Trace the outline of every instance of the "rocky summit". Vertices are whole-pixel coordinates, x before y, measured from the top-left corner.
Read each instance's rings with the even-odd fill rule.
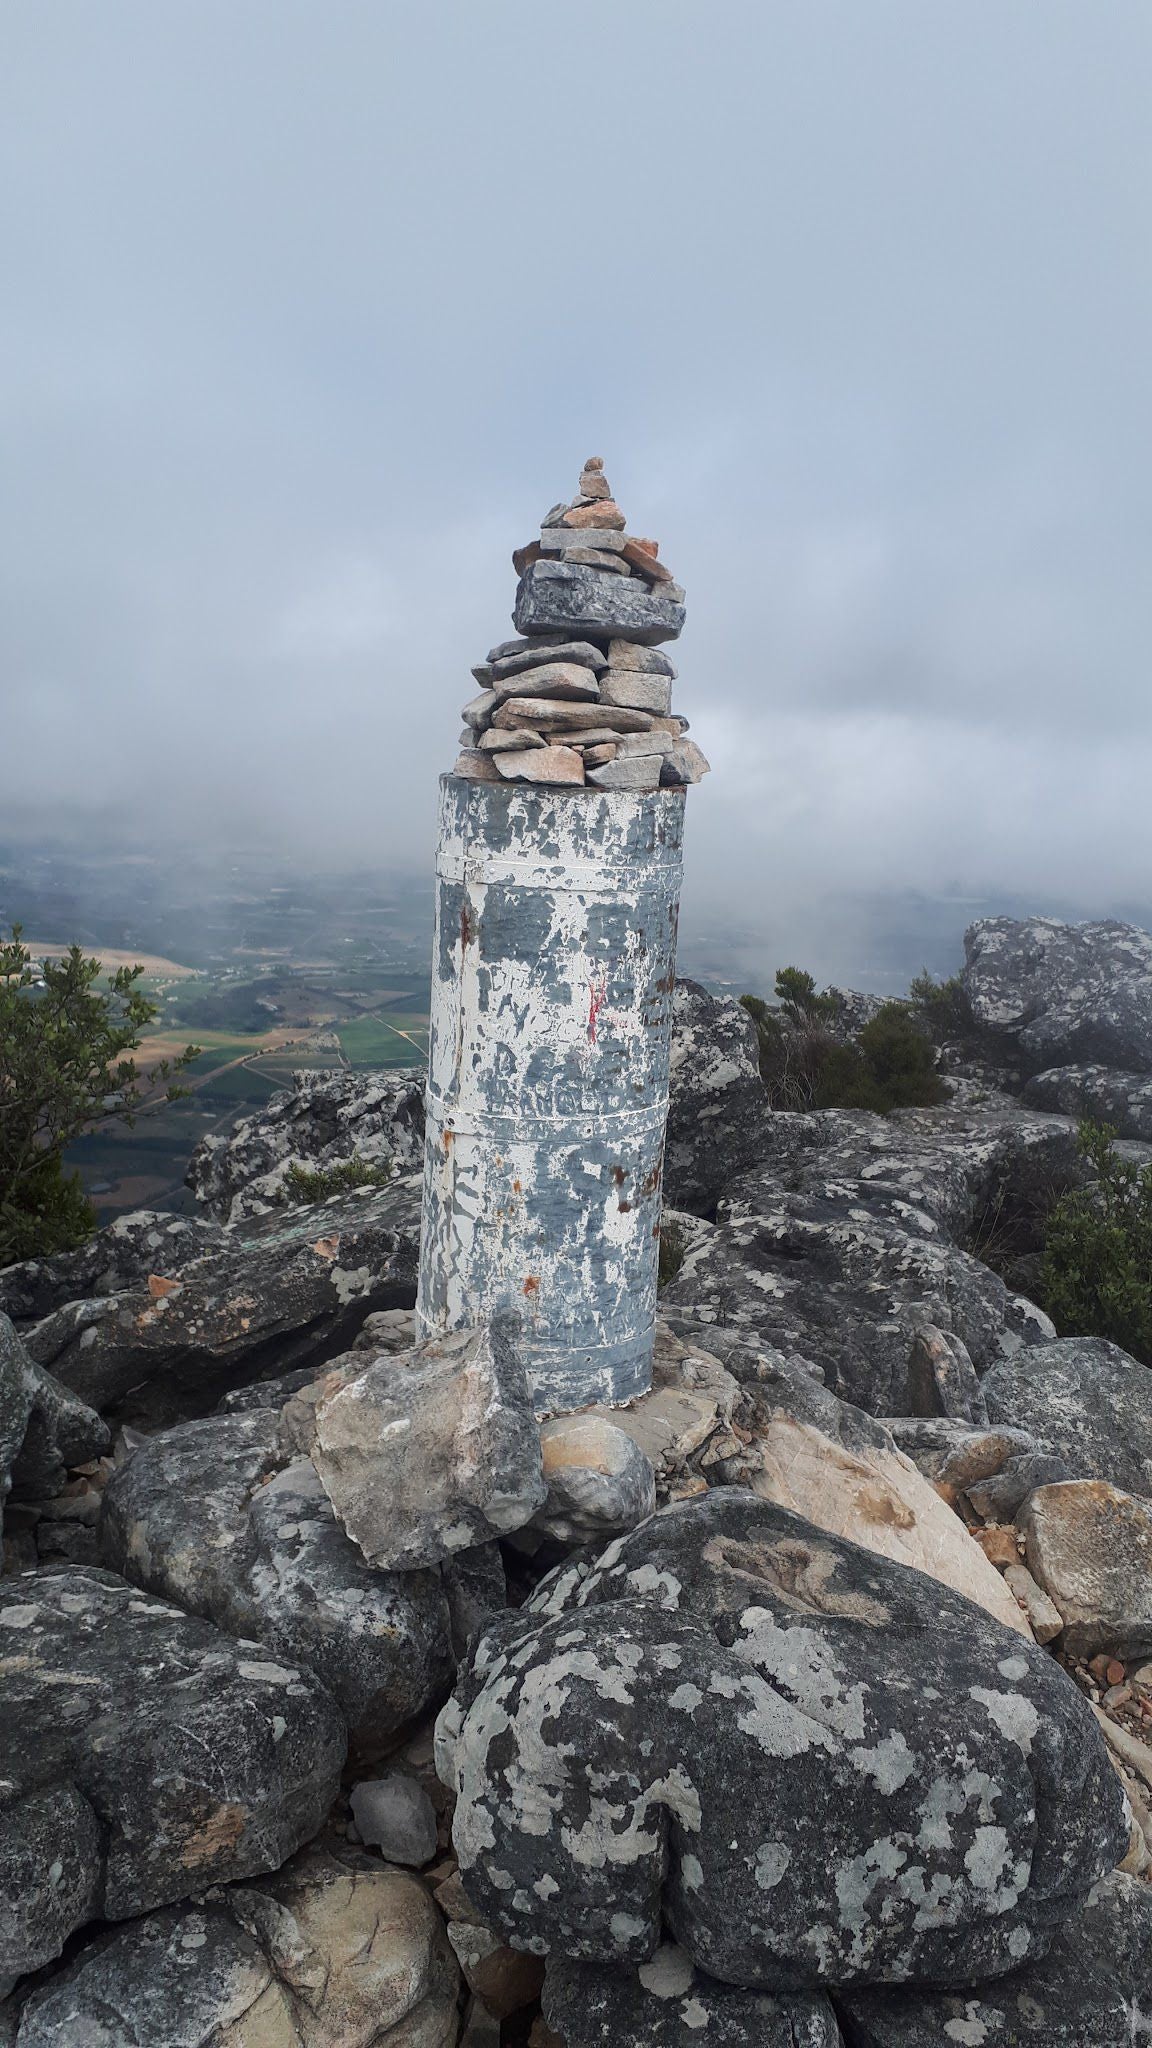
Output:
[[[512,620],[520,637],[494,646],[472,672],[481,690],[463,708],[462,750],[452,773],[471,781],[516,782],[637,792],[696,783],[710,765],[688,734],[688,721],[672,712],[671,686],[678,673],[660,644],[678,638],[685,620],[684,593],[660,559],[658,542],[629,535],[598,456],[585,462],[574,499],[547,512],[538,536],[512,555],[519,581]]]
[[[938,1053],[948,1099],[930,1109],[774,1108],[749,1010],[688,981],[676,986],[653,1383],[628,1403],[536,1416],[523,1358],[534,1307],[418,1341],[415,1323],[423,1074],[308,1074],[192,1158],[193,1214],[132,1213],[70,1252],[0,1272],[0,1701],[0,2042],[7,2048],[985,2048],[1117,2048],[1149,2038],[1152,1982],[1152,1427],[1147,1364],[1111,1337],[1061,1333],[1036,1297],[1035,1220],[1042,1197],[1087,1185],[1074,1115],[1043,1074],[1092,1071],[1095,1093],[1137,1090],[1151,1002],[1143,948],[1114,927],[994,926],[970,934],[962,1031]],[[558,754],[664,763],[628,743],[667,730],[670,663],[625,623],[680,603],[667,577],[645,572],[598,466],[588,466],[576,501],[550,513],[522,568],[523,619],[570,595],[484,665],[484,762]],[[835,1043],[857,1045],[878,1007],[840,991]],[[629,596],[601,626],[577,596],[585,576]],[[1137,1171],[1152,1155],[1133,1131],[1122,1156]]]

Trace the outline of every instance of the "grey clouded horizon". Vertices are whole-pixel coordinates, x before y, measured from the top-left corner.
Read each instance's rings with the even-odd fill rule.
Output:
[[[401,4],[11,0],[2,13],[0,423],[3,494],[0,810],[8,827],[37,832],[121,817],[172,840],[284,840],[316,864],[430,863],[436,771],[450,765],[471,663],[510,630],[511,553],[598,452],[634,530],[655,534],[689,598],[677,696],[715,771],[690,797],[688,912],[699,921],[730,913],[788,935],[864,890],[1000,892],[1094,914],[1152,894],[1150,628],[1152,281],[1145,216],[1152,175],[1152,18],[1144,5],[1022,0],[647,0]]]

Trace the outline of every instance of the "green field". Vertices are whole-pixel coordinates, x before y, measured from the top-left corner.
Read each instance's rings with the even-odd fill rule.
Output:
[[[387,1022],[383,1016],[362,1018],[339,1024],[338,1035],[343,1052],[353,1067],[399,1067],[419,1064],[426,1058],[428,1042],[428,1016],[402,1013],[390,1016]]]

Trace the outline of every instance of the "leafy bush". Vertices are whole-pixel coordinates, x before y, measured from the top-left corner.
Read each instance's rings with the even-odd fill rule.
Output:
[[[73,945],[62,958],[38,964],[22,942],[20,925],[13,925],[10,942],[0,943],[0,1266],[24,1258],[46,1256],[84,1241],[95,1221],[76,1174],[66,1174],[61,1163],[66,1148],[85,1131],[111,1114],[131,1123],[136,1109],[159,1081],[185,1067],[201,1050],[195,1045],[142,1075],[127,1055],[136,1049],[159,1010],[136,986],[143,969],[122,967],[99,989],[102,965]],[[173,1085],[166,1090],[169,1099],[183,1091]]]
[[[935,980],[926,968],[910,983],[909,998],[937,1045],[970,1035],[975,1024],[961,975],[955,975],[941,981]]]
[[[369,1163],[355,1156],[325,1168],[307,1169],[294,1162],[289,1167],[285,1176],[285,1187],[292,1201],[300,1205],[320,1203],[340,1193],[366,1186],[388,1186],[392,1178],[386,1167]]]
[[[1062,1335],[1086,1335],[1110,1339],[1146,1364],[1152,1365],[1152,1166],[1139,1167],[1121,1158],[1112,1147],[1117,1132],[1109,1125],[1086,1122],[1079,1127],[1078,1148],[1095,1178],[1087,1185],[1065,1194],[1057,1203],[1049,1221],[1042,1272],[1043,1302]]]
[[[781,1007],[774,1011],[760,998],[748,994],[739,999],[757,1026],[760,1071],[773,1108],[789,1110],[846,1107],[886,1113],[897,1108],[935,1105],[947,1099],[947,1089],[937,1073],[932,1043],[908,1003],[884,1003],[853,1043],[837,1040],[831,1028],[840,1007],[830,991],[818,992],[810,973],[791,967],[780,970],[774,983]]]

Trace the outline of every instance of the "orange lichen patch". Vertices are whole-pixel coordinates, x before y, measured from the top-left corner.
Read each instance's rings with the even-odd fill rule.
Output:
[[[889,1493],[877,1487],[864,1487],[855,1495],[855,1505],[862,1519],[868,1523],[878,1525],[885,1524],[903,1529],[916,1527],[916,1516],[910,1507],[893,1493]]]
[[[247,1815],[244,1808],[234,1804],[224,1804],[215,1808],[201,1827],[188,1837],[181,1852],[181,1861],[186,1867],[194,1868],[211,1863],[234,1848],[244,1836],[247,1824]]]
[[[171,1278],[150,1274],[147,1280],[148,1291],[153,1300],[159,1300],[180,1291],[183,1283]]]
[[[522,1290],[526,1296],[531,1296],[539,1292],[540,1282],[538,1277],[529,1275],[524,1282]]]
[[[311,1247],[315,1254],[329,1262],[333,1262],[338,1255],[340,1244],[340,1237],[336,1234],[318,1239]]]

